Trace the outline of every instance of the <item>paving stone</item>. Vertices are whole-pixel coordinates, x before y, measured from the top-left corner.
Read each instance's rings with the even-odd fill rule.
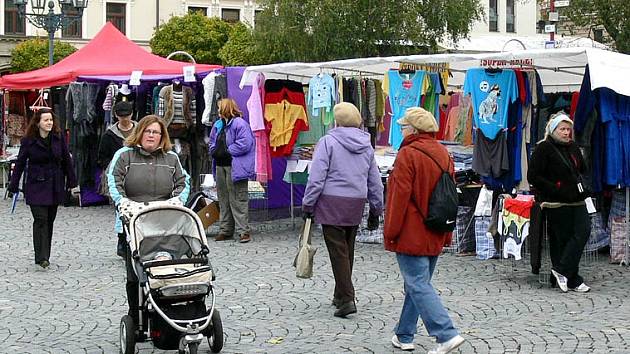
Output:
[[[315,229],[312,246],[317,247],[313,279],[297,279],[291,265],[296,252],[300,220],[281,220],[252,224],[253,242],[246,244],[231,241],[215,242],[216,227],[209,230],[210,258],[216,272],[216,304],[222,315],[226,341],[223,353],[397,353],[390,341],[404,298],[402,279],[394,255],[385,251],[381,245],[357,244],[354,274],[358,312],[347,319],[333,318],[334,308],[331,304],[334,282],[320,227]],[[55,226],[50,269],[43,270],[33,263],[31,230],[32,220],[28,207],[20,203],[15,214],[0,213],[0,319],[0,353],[118,353],[119,320],[126,311],[124,262],[115,255],[116,238],[113,232],[114,215],[111,207],[60,208]],[[563,293],[537,281],[546,278],[530,274],[527,263],[496,260],[483,261],[446,254],[440,258],[433,281],[456,326],[467,340],[459,353],[630,353],[630,328],[625,326],[630,308],[630,269],[608,264],[605,256],[591,257],[582,264],[581,272],[593,291],[587,294]],[[415,352],[425,352],[436,346],[419,321]],[[149,342],[137,345],[137,353],[166,353],[152,347]],[[8,210],[10,200],[0,201],[0,209]],[[209,352],[205,342],[200,349]]]

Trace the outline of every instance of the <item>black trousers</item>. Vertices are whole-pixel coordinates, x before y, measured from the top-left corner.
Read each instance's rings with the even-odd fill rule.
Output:
[[[126,254],[125,258],[126,272],[126,290],[129,309],[128,313],[134,320],[137,325],[139,321],[139,288],[138,279],[133,269],[133,264],[131,258],[131,253],[130,249],[128,245],[126,245]]]
[[[355,297],[355,293],[352,281],[352,274],[354,255],[355,240],[358,228],[358,226],[344,226],[322,225],[324,239],[327,247],[331,263],[335,281],[334,298],[343,303],[354,301]]]
[[[568,278],[568,287],[573,288],[577,287],[583,282],[583,278],[579,274],[579,264],[585,246],[590,235],[591,227],[590,219],[585,206],[565,206],[565,207],[545,209],[550,250],[550,255],[553,269]]]
[[[35,263],[38,264],[43,261],[49,261],[51,249],[51,243],[53,231],[53,226],[56,216],[58,207],[57,205],[51,206],[39,206],[31,205],[30,208],[34,219],[33,224],[33,243],[35,259]]]

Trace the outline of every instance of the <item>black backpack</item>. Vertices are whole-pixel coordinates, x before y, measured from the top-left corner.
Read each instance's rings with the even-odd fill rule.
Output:
[[[448,165],[445,171],[435,159],[426,152],[414,146],[409,146],[421,152],[430,158],[438,167],[442,172],[431,194],[428,207],[428,213],[425,218],[419,208],[419,211],[424,220],[425,225],[431,230],[444,233],[451,232],[455,229],[458,206],[458,197],[456,184],[451,176],[448,172]],[[449,157],[449,166],[451,161]]]

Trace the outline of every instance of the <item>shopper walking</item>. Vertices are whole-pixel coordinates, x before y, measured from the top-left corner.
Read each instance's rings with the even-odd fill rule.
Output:
[[[546,219],[552,266],[552,276],[550,280],[552,284],[556,283],[563,292],[570,290],[587,293],[590,289],[579,274],[579,264],[585,246],[590,235],[590,220],[584,200],[587,196],[586,187],[580,177],[584,170],[584,160],[579,148],[573,140],[573,123],[565,113],[562,112],[551,117],[546,127],[545,138],[537,144],[533,152],[528,172],[528,179],[535,189],[535,197],[537,202],[542,203],[544,215]]]
[[[305,218],[314,218],[316,222],[322,224],[323,234],[331,262],[335,283],[333,303],[337,308],[333,315],[337,317],[344,317],[357,311],[355,301],[355,291],[352,281],[355,239],[359,225],[361,221],[366,200],[370,203],[368,225],[370,229],[377,229],[383,205],[383,186],[368,133],[359,128],[362,122],[361,116],[357,108],[349,103],[339,103],[332,108],[337,128],[332,129],[317,143],[310,169],[309,176],[302,203]]]
[[[110,126],[101,138],[98,153],[97,165],[101,168],[102,173],[101,184],[99,188],[99,192],[104,195],[109,197],[107,182],[107,177],[106,170],[114,155],[117,150],[123,147],[124,140],[130,136],[137,123],[132,121],[133,111],[133,105],[127,101],[122,101],[115,104],[113,111],[118,121]],[[126,249],[125,235],[118,232],[117,255],[121,257],[125,257]]]
[[[39,109],[34,115],[27,126],[26,135],[21,141],[20,149],[8,189],[11,193],[18,193],[20,180],[26,169],[26,176],[23,186],[25,201],[30,207],[34,219],[33,224],[33,244],[36,264],[46,269],[50,264],[51,245],[54,221],[56,217],[58,206],[64,202],[67,190],[76,187],[77,183],[70,154],[63,136],[60,131],[57,121],[50,109]]]
[[[408,109],[403,117],[396,122],[402,127],[403,141],[395,162],[393,172],[389,175],[384,230],[384,248],[395,253],[404,282],[405,297],[399,320],[391,343],[401,350],[414,350],[413,342],[417,327],[418,317],[421,317],[428,334],[436,338],[438,345],[430,354],[448,353],[461,345],[465,340],[459,334],[431,283],[436,264],[444,246],[450,243],[451,233],[434,232],[424,224],[423,215],[427,215],[429,202],[432,193],[444,169],[452,174],[454,165],[445,148],[436,140],[434,135],[438,130],[438,126],[433,115],[422,108],[415,107]]]
[[[213,169],[218,193],[220,216],[220,230],[214,241],[223,241],[227,239],[232,239],[235,231],[239,236],[239,242],[246,243],[251,240],[248,211],[249,207],[248,190],[248,180],[255,178],[255,143],[254,136],[248,123],[242,118],[242,114],[234,100],[230,99],[221,99],[218,104],[218,112],[220,119],[215,122],[210,133],[210,154],[213,159]]]
[[[132,133],[125,141],[126,146],[120,149],[115,153],[107,171],[107,175],[110,195],[117,207],[134,202],[148,202],[173,199],[178,202],[185,203],[190,192],[190,177],[182,167],[177,154],[171,150],[170,139],[163,120],[156,115],[148,115],[140,120]],[[129,314],[138,325],[139,314],[138,303],[138,279],[132,267],[131,254],[127,245],[125,258],[127,275],[126,288],[129,307]],[[123,232],[122,223],[117,213],[115,230],[118,234]]]

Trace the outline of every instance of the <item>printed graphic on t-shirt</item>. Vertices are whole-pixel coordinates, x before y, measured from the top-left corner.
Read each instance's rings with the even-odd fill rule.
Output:
[[[499,72],[487,72],[482,68],[475,68],[467,71],[464,87],[464,93],[472,96],[474,115],[474,126],[481,129],[487,138],[494,139],[499,131],[506,128],[508,109],[510,103],[515,101],[518,97],[518,88],[515,74],[513,70],[503,70]]]

